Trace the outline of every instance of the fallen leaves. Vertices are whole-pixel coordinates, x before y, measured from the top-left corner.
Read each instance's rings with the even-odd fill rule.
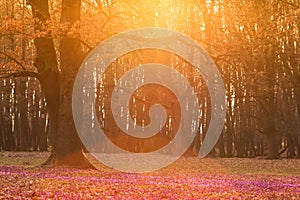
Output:
[[[152,175],[138,174],[132,174],[117,172],[96,171],[90,170],[82,170],[63,168],[29,168],[2,166],[0,169],[0,198],[27,198],[46,199],[50,198],[65,199],[160,199],[186,199],[221,198],[252,198],[256,199],[269,198],[279,198],[300,199],[300,176],[281,176],[259,175],[203,174],[182,174],[175,171],[171,173],[164,171],[160,172],[156,172]]]
[[[64,168],[43,168],[24,166],[10,166],[7,159],[0,167],[0,198],[23,199],[247,199],[300,199],[300,179],[299,160],[291,160],[267,161],[256,159],[211,159],[181,158],[169,167],[152,173],[140,174],[118,172],[104,167],[98,171],[96,170],[84,170]],[[36,163],[36,161],[28,160],[29,156],[25,153],[19,154],[24,156],[23,160],[15,156],[11,153],[5,153],[4,157],[0,152],[0,158],[19,159],[20,163],[24,162],[25,158],[30,163]],[[39,159],[43,158],[42,154],[37,154],[36,158]],[[16,165],[16,160],[11,162]]]

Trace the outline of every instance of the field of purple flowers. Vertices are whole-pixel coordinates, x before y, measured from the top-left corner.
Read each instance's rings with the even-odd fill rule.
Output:
[[[293,159],[289,160],[284,159],[280,160],[246,159],[230,158],[232,159],[212,159],[182,158],[168,167],[152,173],[140,174],[123,173],[107,168],[103,166],[100,170],[85,170],[62,168],[48,168],[32,167],[43,161],[45,154],[29,153],[16,153],[0,152],[0,199],[94,199],[300,199],[300,160]]]

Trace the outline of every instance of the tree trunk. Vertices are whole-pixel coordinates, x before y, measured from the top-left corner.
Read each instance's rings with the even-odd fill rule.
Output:
[[[57,165],[61,165],[80,168],[85,167],[92,167],[82,153],[82,147],[81,142],[76,131],[72,116],[72,89],[74,80],[78,69],[83,59],[83,55],[80,44],[77,40],[67,37],[62,38],[60,45],[61,73],[59,72],[56,54],[53,41],[50,35],[47,37],[39,37],[34,40],[37,51],[37,55],[35,63],[39,73],[41,85],[46,99],[50,122],[50,133],[54,134],[54,142],[51,156],[49,158],[45,164]],[[42,31],[42,24],[46,22],[46,20],[50,19],[48,0],[29,0],[29,2],[32,6],[32,15],[40,21],[35,24],[35,31]],[[61,22],[66,22],[72,25],[75,21],[80,19],[81,0],[74,1],[68,0],[63,0],[62,5]]]
[[[265,134],[267,145],[268,150],[268,154],[267,159],[276,159],[279,157],[277,156],[279,148],[278,141],[275,131],[275,125],[273,123],[268,125],[270,126],[266,128],[265,129]]]
[[[73,119],[72,110],[72,93],[73,85],[75,80],[76,74],[84,58],[84,55],[79,40],[74,39],[66,36],[61,39],[60,46],[61,69],[60,86],[61,90],[60,97],[61,97],[60,102],[59,121],[58,132],[58,137],[55,142],[54,159],[54,163],[57,165],[65,165],[73,167],[82,168],[91,168],[92,166],[83,154],[83,150],[81,141],[77,133]],[[62,5],[61,22],[71,25],[76,21],[80,19],[81,0],[63,0]]]
[[[287,158],[295,158],[296,154],[295,147],[295,137],[294,139],[293,135],[289,134],[287,136]]]
[[[16,81],[17,86],[16,89],[16,94],[18,104],[17,107],[18,111],[15,113],[19,115],[15,117],[18,119],[18,139],[17,137],[18,143],[18,150],[21,151],[29,151],[30,149],[30,128],[28,118],[28,103],[26,99],[25,100],[26,89],[27,91],[26,84],[27,79],[21,78],[20,79]]]
[[[222,158],[226,157],[225,149],[224,138],[223,139],[224,135],[223,137],[224,132],[224,130],[219,138],[218,143],[217,142],[220,153],[219,157],[220,156]]]
[[[53,40],[50,36],[34,38],[34,42],[36,49],[36,58],[34,64],[38,71],[41,87],[47,103],[47,110],[49,115],[50,127],[50,134],[56,135],[58,123],[59,96],[59,72],[57,60]],[[33,16],[39,20],[35,24],[35,31],[43,31],[42,26],[43,23],[50,19],[49,9],[48,4],[48,0],[30,0],[28,1],[32,8],[32,12]]]

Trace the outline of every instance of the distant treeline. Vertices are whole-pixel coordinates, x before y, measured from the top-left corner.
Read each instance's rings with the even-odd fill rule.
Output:
[[[0,150],[11,151],[45,151],[49,148],[48,133],[49,128],[48,125],[48,116],[46,110],[46,104],[40,88],[39,82],[35,78],[20,77],[18,78],[10,78],[0,79],[1,96],[0,97],[0,106],[1,110],[0,115]]]
[[[9,151],[46,151],[50,149],[52,141],[49,131],[49,125],[46,103],[41,91],[39,81],[34,78],[20,77],[16,78],[12,78],[0,79],[1,96],[0,101],[0,150]],[[268,138],[263,131],[252,129],[254,128],[245,129],[246,126],[230,131],[230,127],[227,122],[220,138],[210,156],[229,157],[237,156],[240,157],[251,157],[266,156],[268,151]],[[274,136],[278,142],[277,147],[278,151],[277,154],[288,158],[300,158],[300,137],[297,133],[297,125],[294,133],[284,132]],[[201,124],[204,134],[200,134],[200,138],[196,138],[199,144],[203,141],[205,134],[206,124],[202,122]],[[227,113],[227,119],[233,117],[229,111]],[[244,115],[246,119],[252,119],[248,115]],[[209,112],[207,107],[202,112]],[[201,113],[204,115],[211,115],[208,113]],[[206,105],[207,103],[201,101],[199,102]],[[238,127],[235,123],[234,127]],[[242,124],[246,122],[239,122]]]

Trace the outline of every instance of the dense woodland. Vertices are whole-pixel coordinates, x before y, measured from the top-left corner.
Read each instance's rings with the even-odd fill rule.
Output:
[[[2,0],[0,4],[0,83],[1,92],[0,105],[0,150],[11,151],[40,151],[53,150],[59,158],[60,147],[66,144],[66,138],[74,138],[74,125],[66,126],[72,120],[69,106],[73,80],[83,59],[97,44],[112,35],[130,29],[142,27],[161,27],[178,31],[196,40],[213,58],[222,76],[226,90],[227,115],[222,135],[210,156],[231,157],[251,157],[266,156],[270,158],[286,157],[300,159],[300,0],[246,0],[242,1],[226,0],[190,0],[186,1],[172,0],[159,1],[89,0],[76,1],[66,0]],[[201,117],[201,126],[190,152],[198,151],[209,123],[210,109],[210,101],[203,83],[194,88],[199,94]],[[173,55],[165,55],[171,66],[184,65],[184,61],[178,59]],[[130,55],[114,63],[124,65],[124,71],[127,65],[136,61]],[[195,77],[192,71],[182,71],[191,77]],[[63,156],[78,149],[66,150]],[[81,143],[74,139],[70,144]],[[154,59],[159,53],[152,52]],[[192,80],[201,82],[201,78]],[[118,75],[112,74],[111,79]]]

